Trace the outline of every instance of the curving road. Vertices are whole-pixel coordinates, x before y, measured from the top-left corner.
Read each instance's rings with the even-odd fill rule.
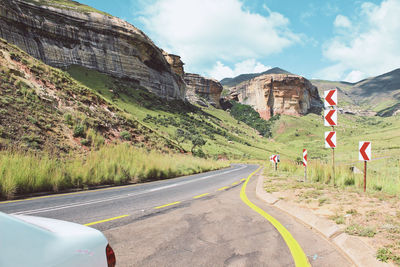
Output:
[[[0,202],[0,211],[11,214],[24,214],[65,220],[88,225],[103,231],[116,253],[118,266],[294,266],[294,260],[286,242],[272,224],[242,201],[240,194],[245,178],[257,169],[256,165],[235,164],[226,169],[189,176],[143,184],[108,188],[96,190],[47,196],[21,200]],[[294,219],[256,198],[255,191],[257,177],[253,176],[248,182],[246,192],[248,199],[258,207],[273,216],[287,229],[302,248],[312,266],[351,266],[348,260],[332,245],[321,236]]]

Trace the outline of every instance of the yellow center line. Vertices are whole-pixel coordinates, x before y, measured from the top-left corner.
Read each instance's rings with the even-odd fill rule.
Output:
[[[63,193],[50,195],[38,197],[34,197],[23,199],[16,200],[12,200],[0,202],[0,205],[3,204],[18,202],[29,201],[33,200],[40,199],[50,198],[67,196],[95,192],[118,189],[122,187],[124,188],[129,187],[138,186],[138,184],[135,184],[131,185],[122,186],[103,188],[102,189],[86,190],[77,192],[67,193]]]
[[[192,197],[195,199],[200,198],[204,196],[209,195],[209,193],[206,193]]]
[[[153,208],[155,209],[159,209],[170,206],[175,205],[181,203],[181,201],[178,201],[164,205]]]
[[[246,187],[251,177],[262,168],[260,167],[248,176],[246,180],[241,189],[240,196],[243,202],[270,222],[278,231],[283,238],[287,245],[291,253],[295,263],[295,267],[311,266],[304,252],[298,243],[287,229],[276,219],[260,208],[254,204],[247,198],[246,192]]]
[[[235,182],[233,183],[232,184],[232,185],[236,185],[240,182]]]
[[[85,224],[83,225],[88,226],[89,226],[102,223],[111,221],[119,219],[130,216],[128,215],[123,215],[119,216],[111,218],[98,221]]]
[[[230,187],[226,186],[225,187],[219,188],[218,191],[221,191],[226,189]]]

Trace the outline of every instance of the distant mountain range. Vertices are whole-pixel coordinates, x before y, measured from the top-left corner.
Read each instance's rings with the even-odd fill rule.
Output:
[[[232,87],[244,81],[246,81],[265,74],[291,74],[291,73],[287,71],[277,67],[276,67],[260,73],[256,73],[242,74],[233,78],[225,78],[220,81],[221,84],[225,87]]]
[[[372,113],[375,113],[380,116],[391,116],[400,112],[400,67],[390,72],[374,77],[367,78],[356,83],[352,83],[341,81],[331,81],[314,79],[310,82],[317,87],[321,96],[323,96],[323,91],[330,89],[337,88],[339,93],[339,107],[345,107],[351,110],[360,111],[368,111]],[[261,73],[254,73],[244,74],[231,78],[225,78],[220,81],[224,87],[233,87],[243,82],[265,74],[292,74],[289,72],[277,67],[276,67]]]
[[[318,88],[322,96],[324,90],[335,88],[338,88],[339,92],[339,101],[343,101],[341,106],[357,106],[362,109],[367,110],[371,110],[381,116],[390,116],[400,111],[400,68],[387,73],[374,77],[367,78],[356,83],[340,82],[320,80],[310,80]]]

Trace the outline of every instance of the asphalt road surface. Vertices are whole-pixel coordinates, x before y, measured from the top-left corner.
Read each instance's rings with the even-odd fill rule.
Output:
[[[0,211],[10,214],[22,214],[60,219],[90,226],[101,230],[107,237],[117,256],[117,266],[294,266],[294,258],[282,236],[269,221],[244,203],[240,196],[244,181],[259,166],[236,164],[229,168],[195,175],[143,184],[108,188],[97,190],[47,196],[22,200],[0,202]],[[257,176],[253,176],[249,181],[245,191],[249,200],[279,221],[291,234],[301,247],[312,266],[351,266],[350,262],[330,243],[320,235],[284,213],[256,198],[255,191]]]

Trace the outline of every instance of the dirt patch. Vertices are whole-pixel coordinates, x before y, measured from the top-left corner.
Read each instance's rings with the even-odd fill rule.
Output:
[[[267,192],[290,203],[310,210],[317,215],[335,221],[347,234],[359,236],[367,243],[376,250],[376,258],[382,261],[391,262],[400,267],[400,204],[399,197],[388,195],[383,193],[365,194],[353,188],[349,187],[340,188],[329,185],[317,183],[305,183],[294,177],[287,177],[284,173],[278,174],[273,177],[269,174],[264,180],[264,187]]]

